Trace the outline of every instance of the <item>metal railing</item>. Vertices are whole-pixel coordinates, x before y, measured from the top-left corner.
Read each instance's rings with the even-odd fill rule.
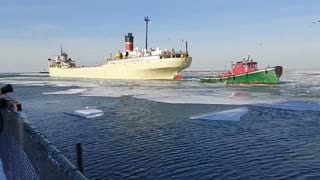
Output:
[[[61,152],[57,150],[53,144],[49,142],[45,135],[40,132],[29,123],[27,115],[21,112],[21,105],[7,96],[3,95],[2,91],[0,91],[0,134],[0,158],[2,161],[4,172],[8,180],[9,179],[74,179],[85,180],[86,178]]]

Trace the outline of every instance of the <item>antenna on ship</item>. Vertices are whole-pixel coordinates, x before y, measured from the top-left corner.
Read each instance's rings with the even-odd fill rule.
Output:
[[[63,51],[62,48],[62,43],[61,46],[61,51],[60,55],[62,56]]]
[[[146,23],[146,34],[145,47],[145,48],[147,52],[147,48],[148,34],[148,24],[150,20],[150,19],[147,15],[145,18],[144,16],[144,20]]]
[[[188,57],[188,44],[186,40],[186,54]]]

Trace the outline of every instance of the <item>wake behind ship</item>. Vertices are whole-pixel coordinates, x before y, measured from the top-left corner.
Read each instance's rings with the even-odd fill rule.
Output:
[[[77,67],[74,61],[69,58],[67,53],[63,52],[61,47],[61,54],[50,59],[49,60],[49,72],[50,76],[55,77],[89,78],[118,79],[174,79],[179,72],[189,67],[192,61],[192,57],[188,53],[187,43],[186,41],[185,51],[176,51],[173,49],[163,49],[158,48],[154,49],[147,49],[147,40],[148,24],[149,18],[145,17],[146,25],[146,45],[145,49],[133,48],[134,37],[130,32],[125,37],[125,50],[123,53],[117,52],[114,57],[106,58],[104,64],[100,66],[86,67]]]

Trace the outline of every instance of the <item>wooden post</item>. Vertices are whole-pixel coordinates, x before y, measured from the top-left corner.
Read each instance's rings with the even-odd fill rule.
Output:
[[[81,143],[77,143],[76,146],[77,160],[77,165],[79,170],[83,175],[83,165],[82,154],[82,150]]]

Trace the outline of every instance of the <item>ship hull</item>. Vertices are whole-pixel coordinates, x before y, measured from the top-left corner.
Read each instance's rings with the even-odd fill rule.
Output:
[[[88,67],[66,68],[50,67],[49,72],[51,77],[59,77],[82,78],[90,78],[113,79],[174,79],[175,75],[184,69],[188,68],[192,61],[192,57],[186,58],[171,58],[163,59],[141,60],[135,60],[133,61],[125,59],[111,62],[110,63],[95,67]]]
[[[225,77],[212,77],[200,78],[201,82],[213,83],[217,83],[222,82],[220,83],[237,84],[278,84],[282,72],[280,73],[276,72],[276,67],[272,67],[274,68],[269,68],[263,69],[248,73],[244,73],[233,76]]]

